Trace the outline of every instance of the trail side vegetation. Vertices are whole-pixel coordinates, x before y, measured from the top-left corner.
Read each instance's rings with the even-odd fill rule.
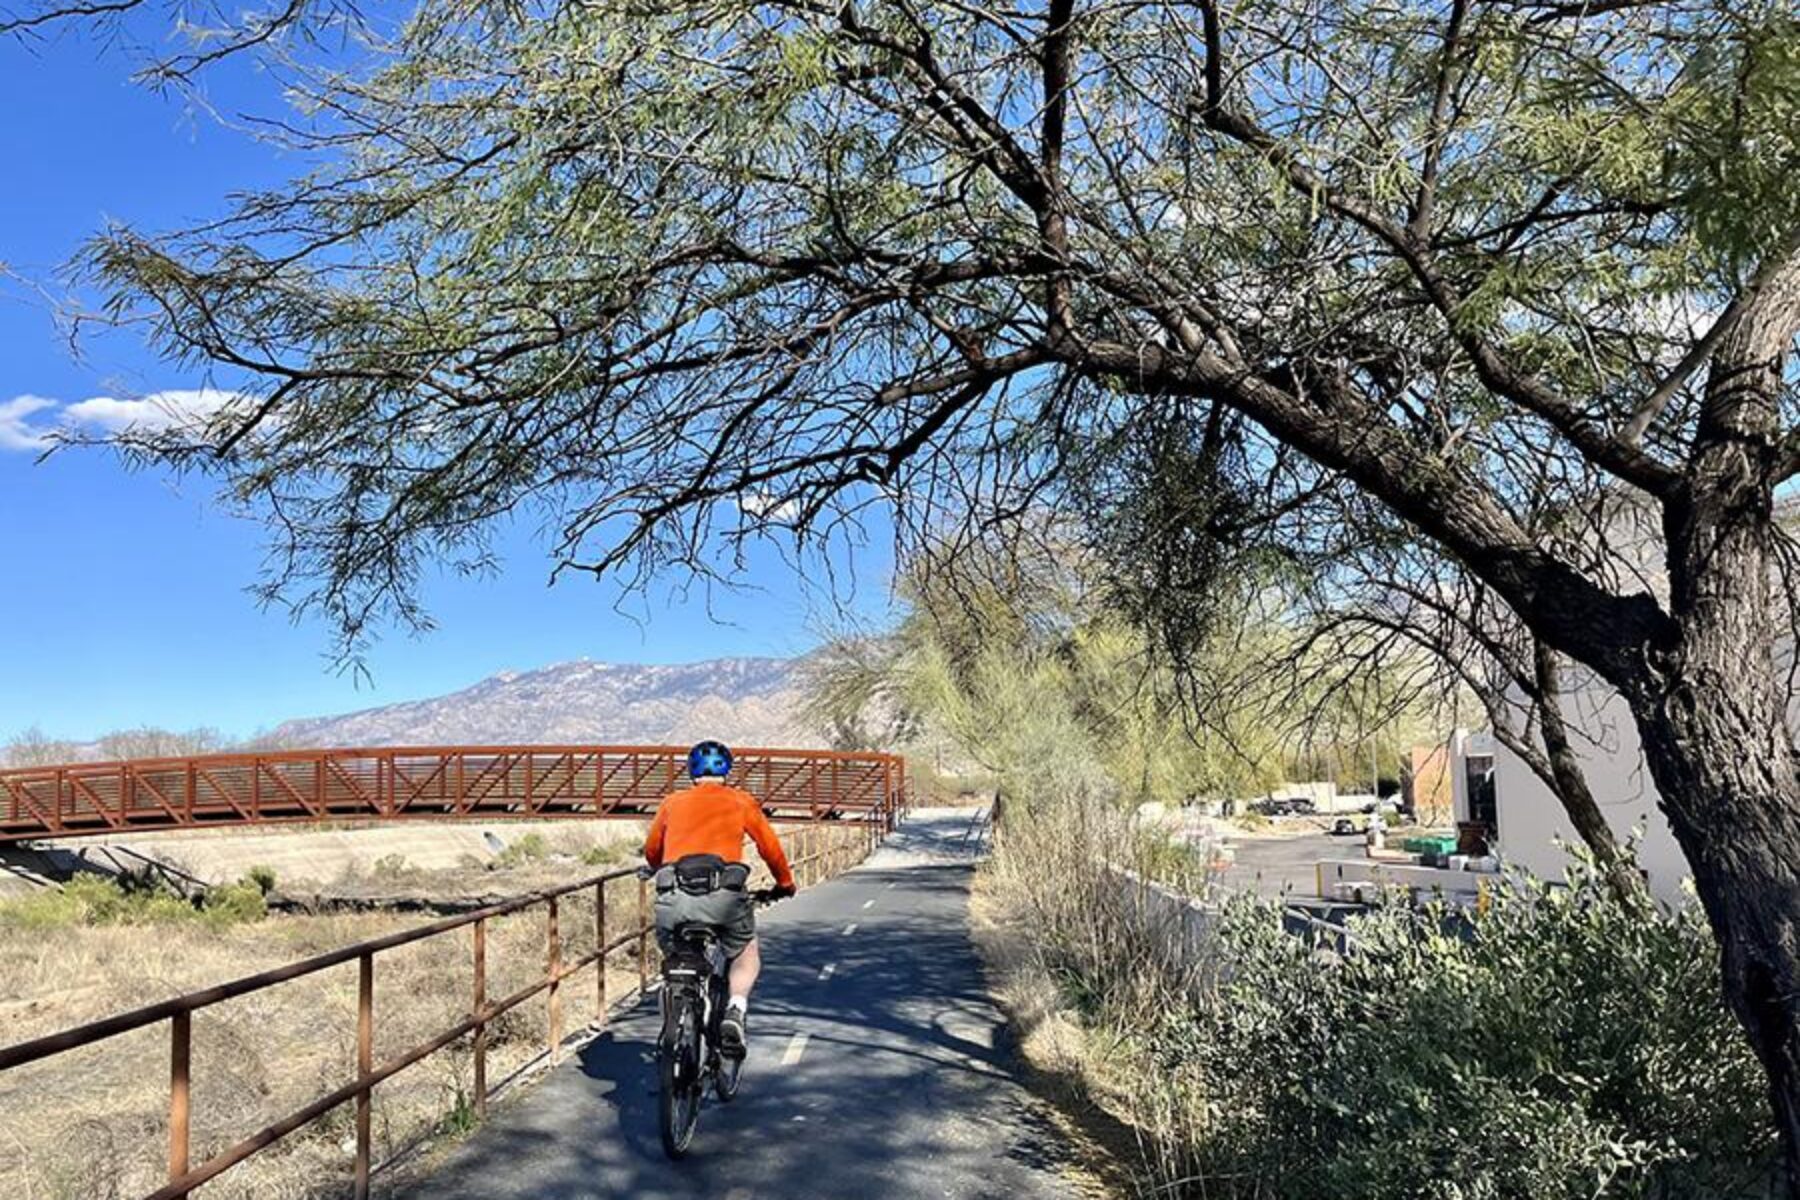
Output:
[[[918,748],[942,740],[948,760],[979,763],[1006,798],[980,891],[983,939],[1033,1061],[1086,1105],[1097,1105],[1130,1128],[1129,1172],[1140,1195],[1262,1200],[1675,1198],[1757,1200],[1779,1194],[1780,1164],[1760,1066],[1719,993],[1717,944],[1698,911],[1654,909],[1619,888],[1590,851],[1572,854],[1568,878],[1549,882],[1518,876],[1475,915],[1394,903],[1350,921],[1351,952],[1327,955],[1283,926],[1282,904],[1223,887],[1203,846],[1174,841],[1167,823],[1138,815],[1139,805],[1261,788],[1282,774],[1285,740],[1316,724],[1353,736],[1357,711],[1331,713],[1339,664],[1308,664],[1297,675],[1320,691],[1296,692],[1293,658],[1314,646],[1303,607],[1272,619],[1268,579],[1247,590],[1265,602],[1215,621],[1211,633],[1210,720],[1193,722],[1144,638],[1073,574],[958,581],[947,603],[940,573],[907,585],[913,604],[886,638],[847,638],[822,657],[811,682],[814,719]],[[1146,882],[1213,906],[1203,938],[1184,937],[1144,900]]]
[[[1759,1200],[1782,1193],[1781,1166],[1760,1066],[1719,994],[1716,942],[1696,911],[1650,913],[1621,896],[1589,858],[1556,885],[1528,881],[1461,926],[1441,912],[1391,905],[1351,921],[1352,953],[1324,956],[1283,926],[1279,904],[1242,893],[1226,897],[1197,951],[1146,912],[1138,887],[1104,864],[1131,864],[1143,875],[1157,875],[1156,836],[1126,822],[1106,796],[1059,792],[1008,816],[984,879],[984,942],[1029,1054],[1079,1105],[1110,1113],[1131,1131],[1124,1148],[1136,1195],[1219,1200],[1574,1200],[1591,1198]],[[1190,861],[1160,876],[1174,888],[1204,889]]]
[[[15,898],[0,901],[0,930],[51,931],[78,925],[124,925],[141,926],[193,922],[215,929],[261,920],[267,915],[266,890],[258,879],[248,876],[238,882],[211,887],[191,899],[151,875],[113,877],[82,873],[58,888],[48,888]]]
[[[1042,543],[1034,555],[967,551],[955,564],[933,556],[906,570],[900,588],[905,614],[888,630],[837,635],[810,660],[806,676],[806,716],[842,749],[899,748],[922,770],[949,763],[950,775],[997,781],[1003,794],[1025,801],[1050,789],[1036,780],[1045,763],[1078,762],[1095,776],[1081,783],[1132,804],[1245,801],[1324,765],[1370,785],[1370,757],[1395,771],[1413,743],[1432,740],[1466,695],[1422,690],[1404,669],[1383,678],[1351,664],[1318,662],[1303,629],[1281,621],[1278,582],[1257,575],[1217,581],[1220,594],[1206,646],[1177,667],[1142,624],[1121,608],[1087,547]]]

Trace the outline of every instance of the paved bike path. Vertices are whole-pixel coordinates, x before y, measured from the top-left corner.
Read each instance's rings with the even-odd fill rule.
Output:
[[[654,999],[619,1016],[609,1030],[521,1097],[495,1110],[489,1122],[406,1194],[424,1200],[563,1200],[634,1197],[658,1200],[875,1200],[885,1198],[1069,1197],[1062,1173],[1068,1150],[1015,1076],[1003,1017],[987,997],[966,921],[971,864],[962,845],[968,811],[919,812],[861,867],[758,914],[766,961],[751,1011],[751,1050],[739,1099],[726,1106],[708,1098],[688,1158],[673,1164],[662,1153],[657,1130]]]

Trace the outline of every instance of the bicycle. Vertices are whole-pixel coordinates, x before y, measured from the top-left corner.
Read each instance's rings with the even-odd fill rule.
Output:
[[[697,1127],[702,1098],[709,1084],[720,1102],[730,1102],[738,1092],[744,1059],[722,1053],[718,1029],[727,1003],[727,960],[711,926],[685,923],[673,930],[672,944],[663,961],[661,998],[662,1026],[657,1045],[660,1131],[665,1154],[672,1160],[684,1157]],[[751,902],[762,907],[780,897],[775,888],[751,892]]]

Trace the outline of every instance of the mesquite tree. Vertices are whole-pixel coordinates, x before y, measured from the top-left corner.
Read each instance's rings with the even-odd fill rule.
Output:
[[[1800,1163],[1800,791],[1778,645],[1791,626],[1774,584],[1787,554],[1774,499],[1800,466],[1794,339],[1800,324],[1800,26],[1788,0],[1066,0],[1013,8],[960,0],[545,0],[527,5],[431,4],[356,61],[288,62],[301,112],[273,129],[322,165],[287,188],[244,198],[232,219],[174,236],[111,230],[87,260],[123,319],[142,319],[172,356],[212,365],[245,399],[205,425],[127,435],[130,454],[221,474],[232,496],[268,514],[279,552],[271,585],[324,608],[356,639],[372,617],[416,618],[412,587],[422,557],[482,557],[484,529],[522,505],[552,513],[565,570],[730,569],[730,542],[782,528],[823,536],[876,502],[894,506],[903,534],[954,513],[977,523],[1054,497],[1072,445],[1103,447],[1121,431],[1177,413],[1216,438],[1215,470],[1354,486],[1462,565],[1548,646],[1593,670],[1629,702],[1655,784],[1722,947],[1726,991],[1766,1069],[1792,1163]],[[1562,489],[1565,508],[1622,493],[1655,512],[1656,581],[1639,584],[1541,536],[1526,506]]]
[[[1276,531],[1290,552],[1306,547],[1303,569],[1292,573],[1290,617],[1305,634],[1277,663],[1291,681],[1289,694],[1317,693],[1322,682],[1341,688],[1385,674],[1394,681],[1387,703],[1423,701],[1452,716],[1464,701],[1474,700],[1493,735],[1556,796],[1577,834],[1629,903],[1644,899],[1643,880],[1630,862],[1589,786],[1582,760],[1603,743],[1604,728],[1589,728],[1578,702],[1588,693],[1606,694],[1585,669],[1572,670],[1550,646],[1531,632],[1483,580],[1408,531],[1362,494],[1339,494],[1324,516],[1312,519],[1313,539]],[[1619,552],[1647,546],[1642,513],[1610,509],[1553,510],[1534,535],[1578,555],[1589,551],[1595,570],[1631,565],[1634,579],[1656,588],[1656,573]]]

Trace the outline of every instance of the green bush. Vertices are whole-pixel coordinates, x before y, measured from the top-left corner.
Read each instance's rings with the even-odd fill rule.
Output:
[[[1173,952],[1168,929],[1148,920],[1110,864],[1131,863],[1140,875],[1175,865],[1169,851],[1099,805],[1016,807],[990,867],[997,885],[1032,922],[1032,949],[1072,1015],[1088,1025],[1138,1129],[1147,1194],[1229,1200],[1515,1200],[1771,1196],[1775,1141],[1759,1066],[1720,997],[1717,945],[1697,911],[1649,913],[1620,901],[1588,865],[1578,864],[1565,887],[1522,878],[1478,917],[1393,905],[1354,919],[1354,951],[1345,957],[1320,952],[1283,929],[1280,904],[1241,894],[1228,900],[1208,927],[1200,952]]]
[[[267,914],[265,892],[257,882],[247,878],[234,884],[220,886],[209,889],[205,896],[199,913],[205,923],[216,928],[262,920]]]
[[[580,856],[582,863],[591,866],[610,866],[624,863],[635,858],[637,854],[636,848],[626,841],[612,841],[589,846]]]
[[[261,919],[268,913],[261,884],[249,879],[210,889],[198,903],[163,886],[135,876],[122,880],[86,873],[78,875],[58,889],[49,889],[0,904],[0,925],[29,930],[59,929],[78,925],[157,924],[200,920],[214,929]]]
[[[1621,902],[1585,867],[1563,888],[1525,880],[1459,933],[1441,911],[1390,907],[1355,920],[1355,950],[1343,959],[1317,954],[1281,928],[1278,906],[1248,898],[1230,903],[1219,920],[1219,980],[1173,1012],[1145,1041],[1151,1062],[1184,1082],[1178,1144],[1163,1156],[1170,1178],[1191,1181],[1176,1193],[1322,1200],[1384,1198],[1762,1197],[1769,1192],[1774,1138],[1758,1064],[1720,998],[1716,945],[1696,913],[1647,915]]]
[[[255,884],[266,897],[275,890],[277,883],[277,875],[273,868],[259,864],[251,867],[244,877],[246,881]]]
[[[164,887],[133,880],[125,884],[98,874],[79,874],[57,889],[49,889],[0,904],[0,925],[27,930],[46,930],[84,925],[162,925],[179,921],[203,921],[215,929],[264,918],[268,912],[261,887],[249,879],[208,890],[200,904]]]
[[[498,866],[510,868],[541,860],[549,856],[550,848],[543,834],[537,831],[530,831],[510,841],[494,859]]]

